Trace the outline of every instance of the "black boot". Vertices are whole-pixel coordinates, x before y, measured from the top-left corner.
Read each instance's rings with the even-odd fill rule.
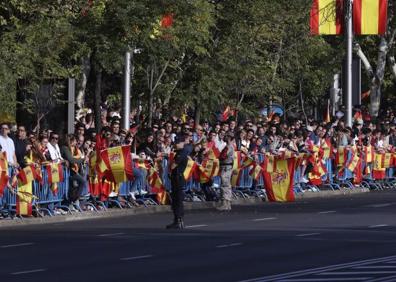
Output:
[[[174,222],[171,224],[166,226],[166,229],[183,229],[184,227],[184,223],[182,218],[180,216],[179,218],[175,218]]]

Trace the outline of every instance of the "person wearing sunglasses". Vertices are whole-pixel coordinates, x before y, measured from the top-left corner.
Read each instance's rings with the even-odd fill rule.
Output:
[[[59,141],[59,135],[55,132],[51,132],[49,142],[47,145],[47,146],[51,160],[54,161],[58,162],[63,161],[58,143]]]
[[[7,159],[9,166],[19,167],[16,156],[15,151],[15,147],[14,142],[9,136],[10,130],[8,124],[4,123],[3,122],[0,126],[1,126],[0,137],[0,145],[2,148],[2,152],[6,152],[7,156]]]

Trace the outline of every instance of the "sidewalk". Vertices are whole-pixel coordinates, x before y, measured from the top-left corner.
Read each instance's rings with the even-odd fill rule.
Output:
[[[145,214],[164,213],[171,212],[170,206],[149,206],[146,208],[142,206],[128,209],[120,209],[114,208],[98,212],[86,211],[79,213],[74,213],[70,215],[59,215],[51,217],[47,216],[42,218],[35,218],[37,217],[19,219],[21,218],[9,219],[0,219],[0,228],[30,225],[57,223],[94,219],[116,217],[135,215]],[[316,192],[309,192],[301,193],[296,195],[296,201],[300,201],[308,199],[333,197],[365,193],[371,192],[370,190],[363,188],[358,188],[351,190],[324,191]],[[185,202],[185,211],[193,210],[208,209],[214,209],[216,202]],[[264,205],[269,203],[259,198],[251,198],[249,199],[238,199],[233,201],[233,205],[243,206],[254,205]]]

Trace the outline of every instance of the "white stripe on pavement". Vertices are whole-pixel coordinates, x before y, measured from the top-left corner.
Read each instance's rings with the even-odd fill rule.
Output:
[[[320,233],[308,233],[304,234],[300,234],[296,235],[298,237],[302,237],[311,236],[320,235]]]
[[[377,228],[386,227],[389,225],[385,224],[380,224],[376,225],[372,225],[367,228]]]
[[[11,273],[11,275],[18,275],[27,274],[39,272],[43,272],[47,270],[48,269],[33,269],[35,270],[30,270],[15,272]]]
[[[0,248],[9,248],[18,247],[27,246],[34,245],[34,243],[28,242],[29,243],[25,243],[13,244],[0,246]]]
[[[233,244],[229,244],[219,245],[215,247],[217,248],[224,248],[238,246],[242,245],[242,243],[231,243]]]
[[[323,211],[319,212],[319,214],[325,214],[336,213],[336,211]]]
[[[307,282],[314,281],[312,282],[321,281],[364,281],[370,279],[372,279],[372,277],[354,277],[352,278],[315,278],[289,279],[279,280],[279,282]]]
[[[268,217],[266,218],[262,218],[252,219],[252,221],[258,222],[263,221],[274,220],[278,218],[274,217]]]
[[[365,206],[367,207],[378,208],[390,206],[393,204],[390,203],[386,203],[382,204],[376,204]]]
[[[137,260],[141,259],[150,258],[154,256],[152,255],[144,255],[142,256],[128,257],[124,258],[120,258],[120,260],[125,261]]]
[[[335,272],[331,271],[333,272],[324,272],[316,274],[318,275],[359,275],[376,274],[395,274],[396,272],[396,271],[345,271]]]
[[[396,268],[396,266],[390,265],[379,265],[375,266],[363,266],[353,267],[353,269],[392,269]]]
[[[102,234],[96,235],[99,237],[108,237],[112,236],[125,235],[125,233],[110,233],[106,234]]]
[[[206,227],[209,225],[203,224],[199,225],[193,225],[185,226],[185,228],[197,228],[202,227]]]

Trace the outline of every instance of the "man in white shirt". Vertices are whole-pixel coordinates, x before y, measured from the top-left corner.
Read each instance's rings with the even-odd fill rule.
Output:
[[[15,147],[14,142],[8,135],[10,131],[8,124],[4,123],[1,124],[0,139],[1,152],[6,152],[7,156],[7,160],[9,165],[18,167],[20,165],[18,165],[15,153]]]
[[[54,161],[58,162],[63,160],[62,155],[61,157],[60,149],[58,144],[59,136],[57,133],[53,132],[52,132],[50,136],[50,141],[47,145],[48,150],[52,161]]]

